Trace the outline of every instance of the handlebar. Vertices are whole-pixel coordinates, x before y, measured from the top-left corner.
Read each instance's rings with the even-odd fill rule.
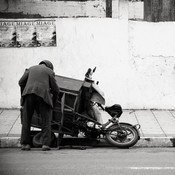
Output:
[[[92,75],[96,70],[96,66],[93,70],[90,68],[89,67],[85,75],[85,79],[87,80],[94,81],[92,79]]]

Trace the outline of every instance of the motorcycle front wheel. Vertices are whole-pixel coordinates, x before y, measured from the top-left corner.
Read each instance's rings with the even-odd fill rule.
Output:
[[[107,132],[106,135],[106,141],[113,146],[115,146],[119,148],[127,148],[131,147],[135,145],[139,139],[139,135],[137,130],[135,129],[137,128],[132,127],[132,125],[123,124],[123,123],[119,125],[113,125],[109,127]]]

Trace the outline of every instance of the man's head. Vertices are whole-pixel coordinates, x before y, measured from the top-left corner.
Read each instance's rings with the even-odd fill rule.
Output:
[[[49,68],[53,70],[54,69],[53,65],[50,61],[46,60],[44,60],[40,62],[39,65],[43,64],[47,66]]]

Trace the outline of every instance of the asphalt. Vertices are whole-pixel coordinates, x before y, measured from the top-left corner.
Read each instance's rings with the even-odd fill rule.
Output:
[[[120,122],[124,122],[132,124],[140,124],[141,128],[140,129],[140,134],[141,138],[140,139],[134,147],[175,147],[175,110],[123,110],[123,114],[120,118]],[[21,147],[20,142],[21,123],[20,116],[20,110],[18,109],[0,109],[0,148],[17,148]],[[104,141],[106,140],[102,140],[97,146],[110,146]],[[36,130],[38,129],[32,127],[31,130]]]

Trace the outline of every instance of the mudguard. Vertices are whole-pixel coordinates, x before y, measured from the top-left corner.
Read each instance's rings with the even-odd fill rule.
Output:
[[[119,122],[119,125],[122,124],[128,125],[130,127],[134,127],[137,132],[139,136],[139,140],[140,138],[140,131],[139,130],[141,126],[139,124],[133,125],[129,123],[121,122]]]

